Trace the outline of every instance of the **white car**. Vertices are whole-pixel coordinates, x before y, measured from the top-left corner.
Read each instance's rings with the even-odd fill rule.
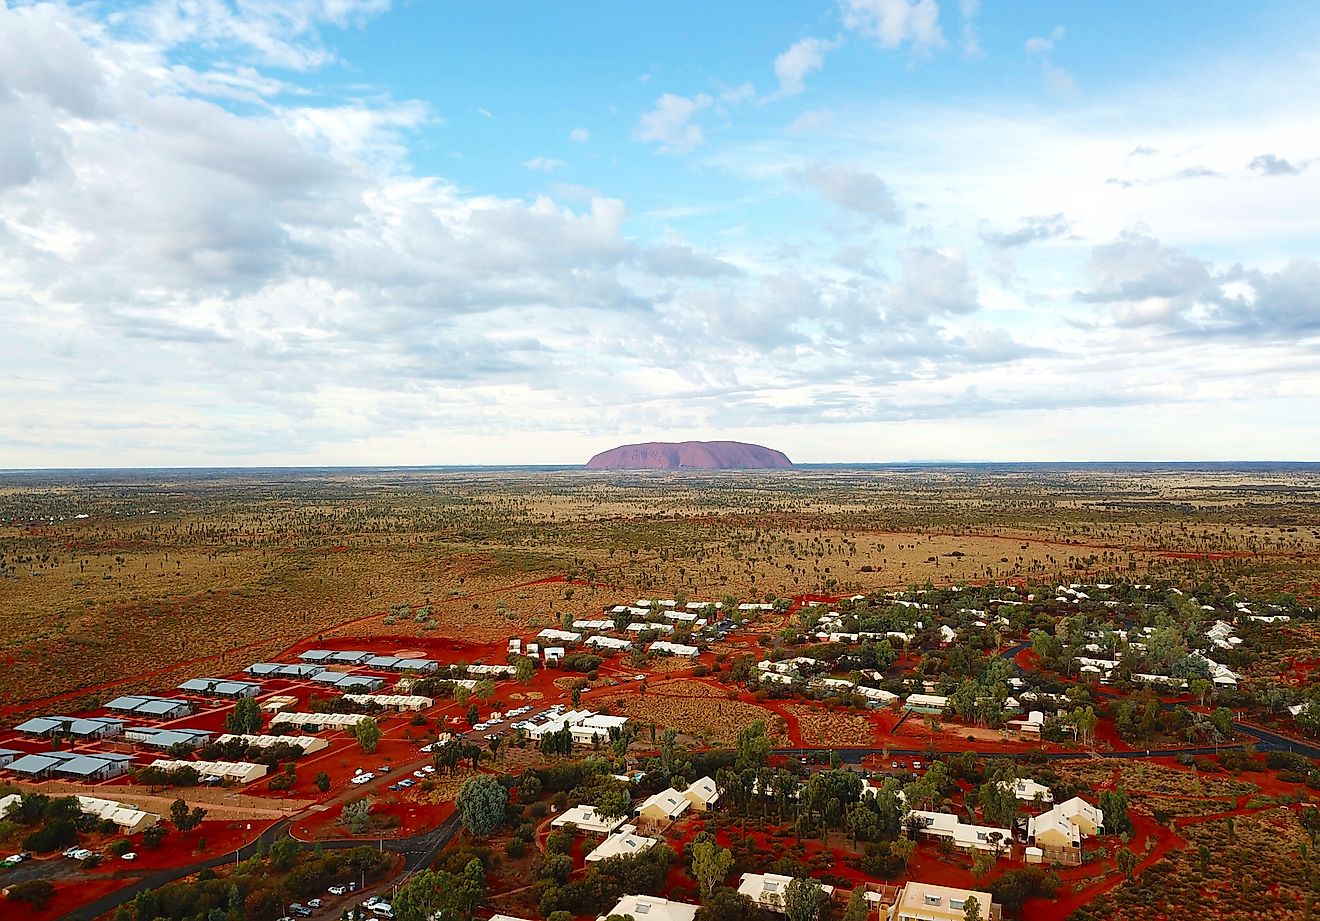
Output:
[[[328,894],[336,896],[342,896],[348,893],[348,889],[344,886],[333,886],[328,889]]]
[[[357,785],[369,782],[375,778],[374,774],[370,772],[359,774],[353,777],[350,782]]]
[[[127,852],[121,855],[121,859],[127,861],[133,861],[137,859],[137,856],[135,852]]]
[[[426,773],[423,769],[419,769],[412,772],[414,777],[419,778],[426,778]]]
[[[435,773],[436,769],[435,765],[427,765],[420,769],[424,774],[429,775]]]

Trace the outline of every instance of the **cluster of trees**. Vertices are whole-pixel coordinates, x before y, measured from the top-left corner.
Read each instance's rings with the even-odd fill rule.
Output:
[[[148,765],[139,768],[132,772],[134,782],[141,785],[152,787],[186,787],[197,786],[200,782],[200,774],[193,766],[185,765],[171,769],[164,769]]]
[[[299,746],[284,742],[277,743],[269,746],[250,744],[241,739],[235,738],[224,742],[214,741],[208,742],[197,749],[198,756],[206,760],[219,761],[245,761],[265,764],[271,768],[297,760],[303,756],[304,750]]]
[[[444,870],[428,869],[414,875],[397,891],[391,904],[397,921],[470,921],[486,892],[485,869],[481,861],[474,858],[468,862],[462,873],[457,874]]]
[[[263,715],[259,704],[255,698],[240,698],[234,708],[226,717],[224,726],[227,733],[243,735],[252,735],[260,732],[263,725]]]
[[[369,881],[381,878],[392,865],[391,857],[371,847],[326,851],[301,852],[296,842],[285,838],[258,852],[221,880],[209,869],[203,870],[192,881],[171,883],[139,893],[131,911],[124,907],[116,915],[116,921],[164,919],[168,921],[193,921],[197,919],[245,919],[249,921],[273,921],[283,916],[288,903],[320,895],[332,884],[358,880],[364,876]]]
[[[178,831],[185,833],[201,825],[207,814],[207,810],[199,806],[189,809],[188,805],[182,798],[173,800],[170,810],[170,820]]]
[[[538,879],[532,888],[541,914],[551,918],[555,912],[565,911],[575,915],[595,915],[607,910],[624,894],[663,894],[669,870],[676,858],[675,852],[664,843],[658,843],[639,854],[609,858],[591,865],[580,879],[570,880],[574,862],[568,853],[573,837],[560,830],[550,836]]]
[[[509,798],[507,788],[501,780],[489,775],[476,775],[466,780],[461,787],[456,802],[463,824],[469,833],[478,838],[489,837],[505,820]]]
[[[375,719],[369,717],[359,722],[349,730],[358,743],[360,748],[364,753],[370,754],[375,753],[382,735],[379,725]]]

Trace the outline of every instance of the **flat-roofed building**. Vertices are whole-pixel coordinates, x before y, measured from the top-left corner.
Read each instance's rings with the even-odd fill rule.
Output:
[[[265,662],[251,664],[243,671],[247,674],[258,677],[284,678],[294,680],[302,680],[310,678],[325,669],[323,665],[312,663],[280,663]]]
[[[345,694],[344,699],[361,704],[374,704],[386,709],[405,711],[420,711],[428,709],[434,705],[434,699],[429,697],[417,695],[366,694]]]
[[[114,699],[106,704],[106,709],[119,713],[129,714],[138,718],[175,719],[193,713],[193,706],[186,700],[171,698],[165,698],[149,695],[126,695]]]
[[[648,651],[659,654],[690,658],[698,655],[700,651],[698,647],[664,641],[653,641],[648,648]]]
[[[931,714],[942,714],[948,705],[948,697],[930,694],[912,694],[903,702],[903,708],[915,712]]]
[[[329,744],[326,740],[314,736],[300,735],[248,735],[222,734],[216,740],[220,745],[239,739],[249,746],[254,746],[265,748],[280,744],[285,744],[301,748],[305,754],[313,753],[326,749]]]
[[[551,628],[547,628],[540,631],[537,635],[538,639],[545,642],[568,645],[576,644],[582,640],[582,634],[574,631],[567,631]]]
[[[625,821],[625,816],[607,817],[600,814],[595,806],[583,804],[570,808],[552,821],[551,826],[558,829],[571,824],[580,831],[590,834],[607,835],[619,828]]]
[[[613,857],[625,856],[634,856],[643,852],[655,844],[658,839],[636,835],[636,825],[624,824],[605,839],[584,858],[588,864]]]
[[[260,692],[262,686],[258,683],[210,678],[188,679],[175,688],[186,693],[222,698],[235,699],[256,697]]]
[[[173,760],[162,759],[152,762],[152,766],[166,771],[175,771],[184,768],[193,768],[204,778],[213,777],[223,780],[230,780],[240,784],[250,783],[265,776],[268,771],[267,766],[259,763],[193,760]]]
[[[81,811],[85,814],[92,815],[103,821],[111,821],[117,826],[122,834],[129,835],[136,834],[156,825],[160,820],[160,816],[116,801],[84,796],[77,796]]]
[[[741,878],[737,891],[763,908],[782,913],[784,908],[784,892],[792,881],[793,877],[770,873],[744,873]],[[827,897],[833,894],[834,886],[817,883]]]
[[[353,726],[371,717],[364,714],[317,713],[295,712],[286,712],[275,713],[271,721],[271,726],[282,725],[292,725],[310,728],[314,731],[327,728],[336,729],[343,729]]]
[[[207,743],[212,736],[212,732],[196,729],[148,727],[128,727],[123,734],[124,740],[146,747],[168,749],[180,744],[196,748]]]
[[[116,718],[94,717],[78,718],[61,716],[33,717],[16,726],[14,731],[20,734],[37,738],[50,738],[56,736],[84,739],[99,739],[116,737],[122,733],[125,721]]]
[[[979,908],[980,916],[988,921],[999,921],[1002,916],[1002,906],[994,902],[990,892],[964,889],[910,881],[901,888],[889,916],[892,921],[962,921],[966,918],[967,903],[974,898]]]
[[[629,916],[638,921],[694,921],[699,905],[669,900],[659,897],[644,895],[627,895],[622,897],[608,913],[597,917],[597,921],[604,921],[610,916],[625,917]]]
[[[125,773],[131,766],[133,756],[115,753],[104,753],[86,754],[70,752],[44,752],[15,759],[6,769],[12,773],[30,779],[42,779],[54,776],[59,776],[91,782],[111,779]]]

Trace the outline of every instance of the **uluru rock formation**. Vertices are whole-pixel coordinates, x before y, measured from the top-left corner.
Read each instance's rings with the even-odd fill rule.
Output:
[[[733,469],[792,469],[794,465],[782,452],[758,445],[732,441],[699,442],[690,441],[681,443],[652,442],[620,446],[600,453],[591,458],[585,467],[596,470],[621,469],[701,469],[710,470]]]

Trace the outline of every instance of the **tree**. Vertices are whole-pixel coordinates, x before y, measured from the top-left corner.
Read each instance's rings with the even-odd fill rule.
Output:
[[[994,866],[995,862],[995,858],[990,852],[986,851],[978,850],[973,858],[971,869],[971,873],[978,884],[985,878]]]
[[[979,902],[975,896],[969,896],[964,903],[964,921],[982,921],[982,916]]]
[[[1133,873],[1138,862],[1137,856],[1130,850],[1126,848],[1122,848],[1117,851],[1116,858],[1116,862],[1118,867],[1123,873],[1126,879],[1131,880],[1133,877]]]
[[[700,887],[703,902],[710,898],[716,887],[721,884],[734,865],[734,857],[729,849],[719,847],[715,840],[703,834],[692,846],[692,872]]]
[[[735,768],[740,771],[750,768],[758,769],[763,768],[768,764],[771,747],[771,741],[766,732],[765,722],[758,720],[737,734]]]
[[[466,829],[475,837],[484,838],[497,829],[503,822],[509,794],[503,784],[495,778],[487,775],[479,775],[467,779],[460,789],[457,799],[457,806]]]
[[[355,725],[351,731],[353,735],[357,740],[362,751],[368,754],[374,753],[378,746],[382,733],[375,718],[367,717]]]
[[[365,798],[343,805],[341,812],[341,819],[349,826],[351,834],[358,835],[365,834],[370,824],[371,802]]]
[[[7,898],[12,900],[26,902],[38,911],[45,909],[54,896],[54,886],[49,880],[39,879],[14,884],[8,888]]]
[[[785,888],[783,895],[783,912],[789,921],[816,921],[825,900],[825,894],[819,883],[809,878],[794,878]]]
[[[263,723],[260,705],[255,698],[242,698],[236,704],[234,710],[227,715],[225,722],[225,728],[228,733],[243,735],[255,734],[260,732]]]
[[[854,890],[840,921],[868,921],[870,914],[870,906],[865,897],[865,891],[858,885]]]
[[[317,772],[314,782],[316,787],[322,792],[328,792],[331,785],[331,781],[328,773],[324,771]]]
[[[610,818],[627,815],[631,805],[631,798],[624,790],[617,788],[612,788],[607,790],[598,797],[596,805],[598,811],[603,817]]]
[[[535,671],[535,666],[530,657],[522,656],[517,658],[515,665],[515,677],[518,682],[524,685],[528,684],[533,679]]]
[[[170,808],[170,815],[171,821],[178,831],[185,833],[199,826],[206,816],[207,812],[203,807],[197,807],[190,810],[186,802],[181,798],[173,801]]]
[[[482,702],[486,702],[495,696],[496,690],[494,682],[489,679],[483,679],[476,684],[472,690],[472,695]]]

